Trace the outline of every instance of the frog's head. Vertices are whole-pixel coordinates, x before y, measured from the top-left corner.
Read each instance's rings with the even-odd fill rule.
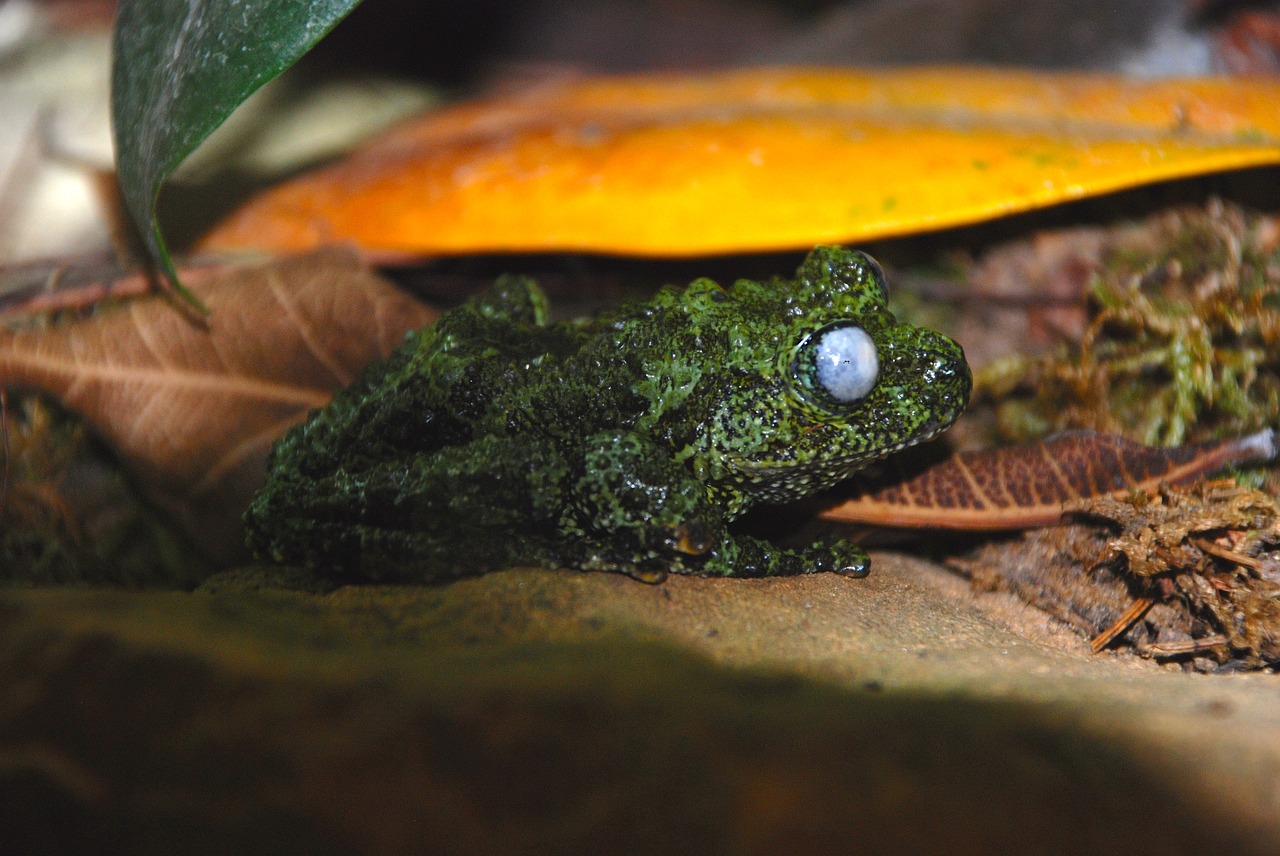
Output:
[[[720,300],[734,305],[729,326],[729,364],[716,374],[719,393],[708,414],[695,463],[709,483],[728,485],[756,502],[789,499],[829,487],[872,461],[932,437],[950,426],[966,405],[971,385],[970,372],[959,344],[940,334],[898,322],[886,306],[887,289],[880,265],[864,253],[833,247],[818,247],[805,259],[794,281],[736,282]]]

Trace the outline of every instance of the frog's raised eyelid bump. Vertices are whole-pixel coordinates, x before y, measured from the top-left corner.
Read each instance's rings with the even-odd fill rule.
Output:
[[[864,264],[870,271],[873,281],[878,284],[882,299],[887,299],[888,295],[888,281],[882,267],[876,259],[864,251],[856,250],[852,252],[861,257]]]

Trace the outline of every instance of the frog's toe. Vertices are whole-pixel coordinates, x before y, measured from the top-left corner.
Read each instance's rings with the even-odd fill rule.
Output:
[[[810,548],[810,554],[816,566],[815,570],[831,572],[854,578],[865,578],[870,572],[870,558],[863,549],[847,542],[836,541],[832,543],[819,542]]]
[[[839,567],[833,568],[834,572],[841,575],[859,579],[863,578],[869,575],[870,571],[870,561],[865,556],[862,560],[849,562]]]
[[[658,527],[650,532],[650,544],[663,552],[681,554],[689,556],[703,556],[712,550],[717,541],[718,535],[717,529],[703,520],[695,519]]]
[[[679,524],[673,528],[671,546],[679,552],[688,555],[705,555],[715,544],[715,533],[711,526],[702,521],[692,521]]]
[[[652,585],[656,585],[665,582],[668,576],[668,571],[661,569],[657,569],[634,567],[625,567],[621,569],[626,575],[637,581]]]

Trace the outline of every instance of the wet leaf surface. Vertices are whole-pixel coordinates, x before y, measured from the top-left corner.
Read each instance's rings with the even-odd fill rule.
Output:
[[[302,4],[284,0],[188,0],[184,3],[121,0],[115,23],[111,95],[112,116],[120,186],[126,204],[153,257],[175,285],[179,283],[154,213],[160,187],[177,166],[254,91],[292,64],[356,5],[360,0],[318,0]]]

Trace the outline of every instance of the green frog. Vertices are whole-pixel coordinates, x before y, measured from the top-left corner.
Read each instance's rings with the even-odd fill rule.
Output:
[[[510,275],[421,331],[279,441],[271,453],[268,481],[246,515],[250,547],[262,558],[367,580],[437,581],[520,565],[617,571],[653,581],[668,573],[750,577],[832,571],[860,577],[870,570],[865,551],[841,539],[790,550],[730,529],[728,524],[756,503],[780,503],[827,489],[871,462],[937,435],[955,421],[967,402],[972,380],[960,345],[940,334],[898,322],[886,307],[887,287],[880,266],[863,252],[820,246],[807,256],[793,280],[738,281],[726,289],[705,278],[584,320],[549,322],[546,298],[531,279]]]

